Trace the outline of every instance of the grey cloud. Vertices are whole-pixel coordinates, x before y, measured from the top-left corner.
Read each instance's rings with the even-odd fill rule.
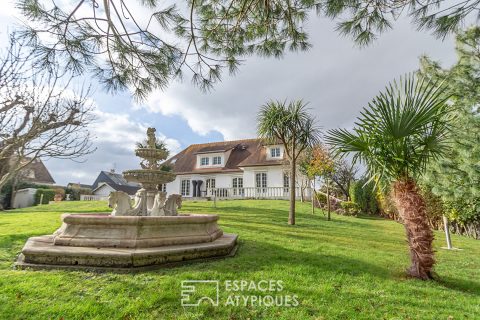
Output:
[[[441,41],[426,33],[417,32],[408,20],[402,20],[395,24],[394,29],[384,34],[372,45],[363,49],[355,47],[350,39],[340,37],[334,30],[335,25],[331,20],[312,17],[309,26],[314,47],[307,53],[289,53],[282,60],[250,57],[241,68],[237,76],[231,77],[225,74],[223,82],[217,85],[213,91],[207,94],[202,93],[186,81],[182,83],[174,83],[167,91],[154,93],[145,107],[149,111],[180,115],[186,119],[194,131],[201,133],[211,130],[216,130],[222,133],[226,139],[242,138],[255,136],[255,117],[259,106],[271,99],[303,99],[310,102],[310,107],[318,119],[320,125],[326,129],[341,126],[349,126],[362,108],[390,81],[399,76],[418,69],[418,60],[421,55],[426,54],[449,65],[455,61],[452,38]]]

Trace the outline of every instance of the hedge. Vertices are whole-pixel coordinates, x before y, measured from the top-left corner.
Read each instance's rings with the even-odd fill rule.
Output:
[[[51,201],[53,201],[56,193],[56,191],[52,189],[37,189],[35,197],[35,205],[36,205],[40,204],[40,200],[42,193],[43,195],[42,205],[43,204],[47,204]]]

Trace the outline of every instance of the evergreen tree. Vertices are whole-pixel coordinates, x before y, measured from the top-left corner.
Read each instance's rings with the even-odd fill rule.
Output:
[[[444,79],[446,85],[453,94],[452,100],[454,101],[456,117],[451,135],[451,148],[448,154],[429,167],[424,178],[424,183],[430,187],[433,193],[441,197],[451,217],[461,222],[480,221],[480,94],[480,28],[474,27],[458,34],[457,41],[458,62],[452,68],[444,70],[436,63],[425,57],[421,61],[421,72],[432,78]]]
[[[357,44],[366,45],[372,42],[379,34],[392,27],[393,22],[404,13],[408,14],[419,28],[433,30],[436,35],[442,37],[454,30],[471,15],[480,10],[480,0],[453,1],[439,0],[406,1],[390,0],[285,0],[273,1],[193,0],[182,3],[168,3],[157,0],[106,0],[100,1],[90,0],[61,1],[57,0],[17,0],[17,5],[28,21],[21,35],[35,48],[37,65],[44,70],[59,64],[75,74],[91,73],[112,92],[129,88],[137,99],[144,99],[153,89],[164,89],[174,79],[180,77],[186,72],[191,78],[193,83],[206,90],[219,80],[224,69],[234,73],[244,58],[253,54],[268,57],[281,57],[287,51],[307,50],[311,46],[305,24],[312,12],[337,20],[339,32],[352,37]]]

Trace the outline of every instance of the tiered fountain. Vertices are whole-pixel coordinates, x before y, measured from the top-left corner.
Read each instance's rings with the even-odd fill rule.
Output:
[[[217,224],[218,216],[208,214],[177,214],[177,208],[181,207],[181,196],[174,194],[167,197],[166,193],[157,190],[158,186],[175,180],[175,174],[164,169],[159,162],[167,157],[166,151],[157,147],[154,127],[147,130],[147,145],[135,150],[136,155],[143,159],[141,163],[142,169],[124,171],[125,180],[140,183],[143,187],[136,193],[133,207],[129,195],[120,191],[112,192],[109,198],[109,204],[113,209],[112,213],[96,214],[62,214],[63,224],[54,234],[30,238],[25,245],[15,265],[20,268],[126,269],[130,270],[148,268],[155,266],[182,262],[188,260],[226,256],[235,254],[237,235],[231,234],[224,234]]]

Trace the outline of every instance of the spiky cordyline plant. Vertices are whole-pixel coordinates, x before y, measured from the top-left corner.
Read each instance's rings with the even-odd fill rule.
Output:
[[[307,105],[301,100],[297,100],[289,103],[278,101],[271,101],[261,107],[257,119],[257,130],[259,137],[264,139],[266,143],[275,144],[280,142],[283,144],[286,156],[290,166],[290,206],[288,224],[295,225],[295,202],[296,172],[297,160],[305,149],[319,143],[320,139],[320,128],[317,127],[315,119],[308,111]]]
[[[433,233],[427,222],[424,200],[419,190],[416,180],[425,170],[428,162],[442,156],[448,149],[447,139],[449,131],[450,114],[449,98],[442,83],[410,74],[388,85],[385,92],[379,94],[361,113],[355,124],[353,131],[338,129],[328,131],[326,140],[337,153],[352,153],[355,160],[366,164],[368,174],[372,180],[393,184],[393,196],[398,210],[403,219],[409,244],[412,264],[408,271],[411,276],[423,279],[430,279],[435,261],[432,247]]]

